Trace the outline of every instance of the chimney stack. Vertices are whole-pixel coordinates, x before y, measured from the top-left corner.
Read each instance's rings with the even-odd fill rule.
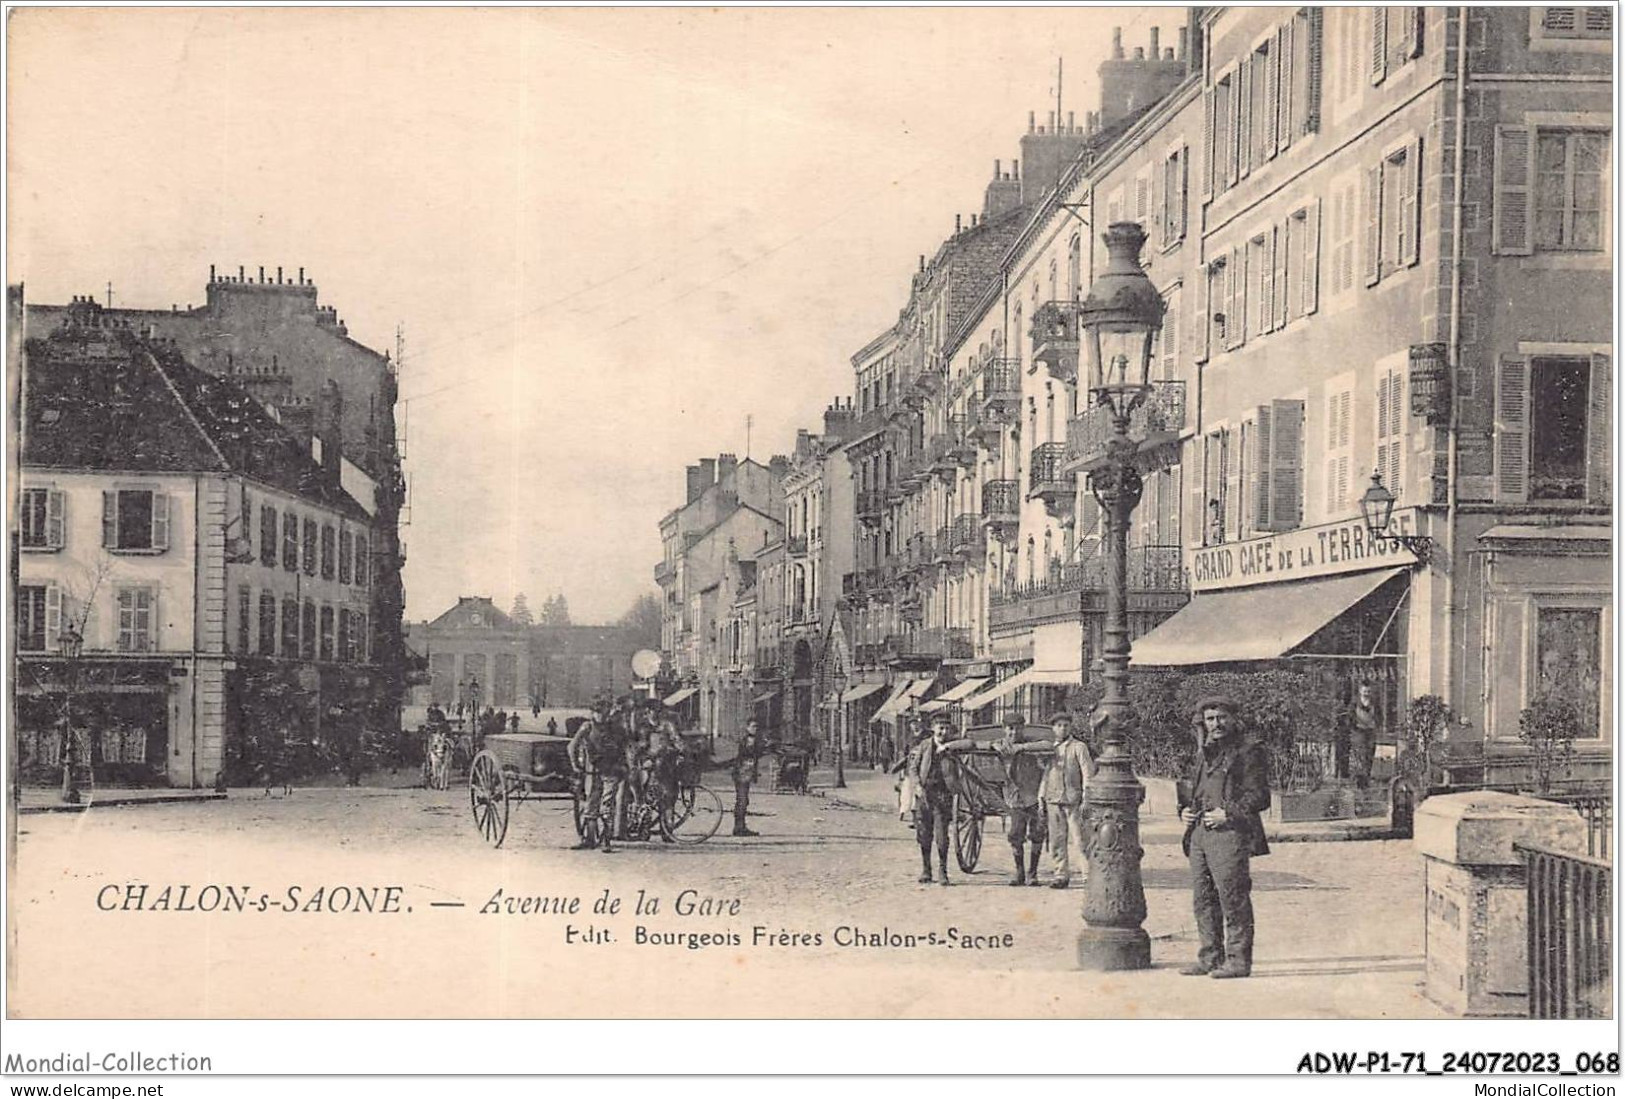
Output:
[[[724,487],[724,491],[731,491],[738,465],[738,459],[736,455],[731,453],[724,453],[719,455],[718,462],[718,483]]]
[[[962,215],[956,213],[955,218],[955,229],[954,231],[957,236],[961,231],[961,221]]]
[[[1113,28],[1112,35],[1112,59],[1119,60],[1123,59],[1125,56],[1122,44],[1122,28],[1119,26]]]
[[[704,492],[704,486],[701,480],[702,469],[697,465],[689,465],[686,469],[686,492],[685,503],[692,503]]]
[[[322,384],[318,391],[315,430],[321,441],[323,471],[333,485],[339,484],[342,464],[342,435],[343,401],[342,393],[336,381],[330,378]]]
[[[1187,59],[1187,53],[1189,37],[1189,26],[1180,26],[1178,33],[1178,52],[1177,56],[1178,60],[1183,61]]]
[[[1159,36],[1160,30],[1157,26],[1152,26],[1149,31],[1149,54],[1154,60],[1160,56],[1159,45]]]

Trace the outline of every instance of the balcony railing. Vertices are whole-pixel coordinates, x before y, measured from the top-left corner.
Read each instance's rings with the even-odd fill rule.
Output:
[[[992,359],[984,364],[981,376],[981,406],[984,416],[990,412],[1013,412],[1019,405],[1021,394],[1021,372],[1019,360],[1011,358]]]
[[[946,564],[951,561],[953,550],[953,530],[952,523],[939,528],[934,540],[934,562],[938,564]]]
[[[1060,442],[1048,442],[1035,447],[1031,453],[1029,464],[1029,497],[1034,498],[1046,498],[1058,493],[1063,493],[1069,497],[1073,494],[1073,477],[1065,468],[1065,444]]]
[[[786,538],[787,553],[792,556],[805,556],[808,552],[808,539],[806,535],[792,535]]]
[[[949,455],[964,469],[973,469],[979,456],[979,446],[981,419],[979,406],[970,405],[963,416],[954,418],[957,422],[957,435]]]
[[[1613,875],[1610,861],[1551,850],[1539,846],[1514,844],[1525,864],[1528,986],[1528,1015],[1532,1018],[1608,1018],[1612,1005]]]
[[[982,492],[982,515],[984,522],[990,526],[1005,526],[1019,523],[1020,503],[1020,489],[1017,480],[1003,479],[985,482]]]
[[[1145,402],[1130,417],[1128,436],[1138,452],[1144,454],[1166,448],[1177,442],[1186,426],[1185,382],[1181,381],[1152,383],[1152,391]],[[1069,422],[1065,463],[1070,472],[1084,471],[1098,467],[1107,457],[1107,444],[1114,432],[1112,417],[1105,405],[1093,405]]]
[[[1070,301],[1050,301],[1041,306],[1032,314],[1031,329],[1034,362],[1044,364],[1053,377],[1069,384],[1076,381],[1079,346],[1078,303]]]
[[[989,624],[992,629],[1074,618],[1085,609],[1104,610],[1105,560],[1099,553],[1083,561],[1053,568],[1045,577],[1033,581],[993,588],[989,594]],[[1126,565],[1130,609],[1154,610],[1167,606],[1170,596],[1182,596],[1188,592],[1181,546],[1152,545],[1129,548]]]
[[[952,530],[952,547],[956,556],[965,559],[979,557],[985,548],[980,516],[969,513],[956,516]]]
[[[882,490],[867,490],[856,493],[855,512],[860,522],[872,524],[880,521],[884,514],[887,506],[886,495]]]
[[[911,655],[942,659],[968,660],[974,656],[973,643],[968,629],[956,627],[937,627],[918,631],[914,634],[911,649]]]

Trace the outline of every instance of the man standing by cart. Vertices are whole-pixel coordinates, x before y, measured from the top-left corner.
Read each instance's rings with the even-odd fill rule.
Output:
[[[1009,886],[1039,885],[1039,861],[1047,836],[1045,810],[1040,800],[1040,790],[1046,770],[1037,753],[1051,749],[1054,744],[1049,740],[1020,742],[1022,723],[1019,713],[1009,713],[1003,719],[1004,735],[994,746],[1003,764],[1005,777],[1003,792],[1008,821],[1007,836],[1013,853],[1015,872]]]
[[[583,837],[574,849],[589,849],[598,845],[605,853],[613,853],[612,843],[627,766],[626,746],[618,728],[597,708],[593,717],[582,722],[569,748],[570,759],[581,777],[582,793]]]
[[[1095,767],[1088,748],[1082,739],[1074,735],[1074,722],[1071,714],[1063,711],[1050,718],[1055,742],[1055,754],[1043,780],[1041,795],[1047,807],[1048,828],[1054,874],[1051,889],[1068,889],[1071,881],[1069,847],[1075,842],[1081,846],[1084,842],[1084,799],[1087,782]],[[1095,722],[1104,721],[1105,713],[1096,710]],[[1087,865],[1080,869],[1087,874]]]
[[[932,883],[931,848],[936,846],[941,886],[950,886],[948,867],[949,830],[952,818],[953,800],[947,773],[949,766],[947,755],[953,740],[954,725],[948,713],[938,713],[931,720],[931,738],[922,743],[915,758],[917,798],[915,824],[922,862],[921,883]]]
[[[735,788],[734,821],[733,835],[737,837],[756,837],[757,833],[748,828],[747,821],[751,785],[758,779],[761,750],[758,719],[752,718],[746,724],[745,733],[732,766],[732,776]]]

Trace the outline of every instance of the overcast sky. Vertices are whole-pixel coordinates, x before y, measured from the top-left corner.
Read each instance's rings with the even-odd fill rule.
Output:
[[[660,516],[682,501],[684,465],[720,451],[746,452],[746,415],[755,417],[749,452],[760,458],[791,448],[797,426],[816,427],[830,398],[851,393],[849,356],[896,318],[919,253],[934,251],[958,214],[976,213],[995,159],[1014,159],[1029,112],[1054,106],[1056,58],[1065,58],[1064,108],[1082,116],[1098,106],[1094,72],[1119,24],[1130,52],[1157,22],[1171,46],[1184,8],[1143,9],[99,10],[14,10],[9,27],[9,282],[25,281],[29,301],[57,302],[113,284],[116,305],[156,307],[202,302],[209,264],[304,268],[362,343],[390,351],[398,321],[407,331],[401,393],[411,504],[406,577],[408,617],[433,617],[460,594],[490,594],[505,608],[523,590],[533,607],[562,590],[577,621],[612,620],[652,585]]]

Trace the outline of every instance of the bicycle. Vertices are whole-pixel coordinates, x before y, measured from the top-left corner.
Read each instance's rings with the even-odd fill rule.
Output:
[[[724,811],[720,796],[702,785],[683,783],[675,787],[670,803],[663,805],[653,794],[657,792],[656,784],[646,785],[641,794],[629,787],[631,794],[625,808],[625,840],[647,841],[658,834],[676,844],[693,845],[705,842],[718,832],[724,819]],[[597,843],[597,829],[603,823],[598,817],[585,815],[583,784],[578,781],[572,784],[572,814],[577,835],[584,842]]]

